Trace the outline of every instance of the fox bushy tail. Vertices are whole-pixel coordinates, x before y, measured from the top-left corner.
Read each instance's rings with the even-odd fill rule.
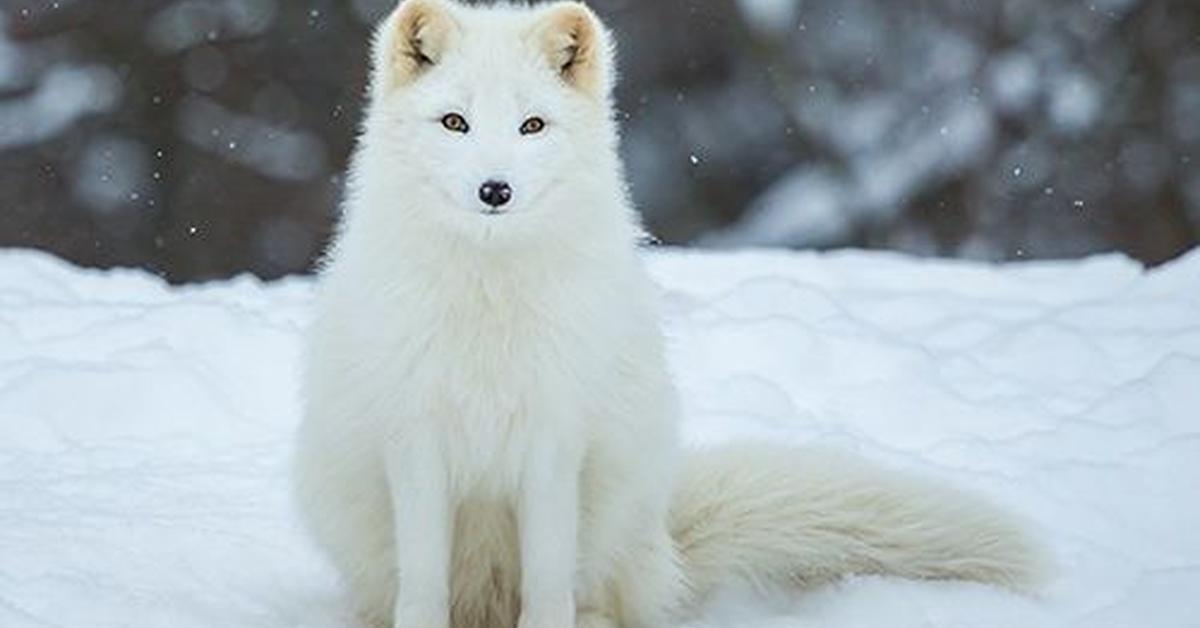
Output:
[[[694,603],[723,581],[737,579],[757,584],[816,584],[850,574],[880,574],[913,578],[973,580],[1028,592],[1044,574],[1042,553],[1009,516],[986,503],[948,488],[887,472],[838,454],[767,445],[742,445],[692,453],[685,461],[673,500],[670,524]]]

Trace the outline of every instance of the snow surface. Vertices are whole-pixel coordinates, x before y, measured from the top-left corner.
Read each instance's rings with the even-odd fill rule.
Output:
[[[1200,625],[1200,262],[1199,251],[1151,273],[1116,255],[1075,262],[991,266],[852,252],[831,254],[658,252],[648,255],[653,274],[663,286],[673,362],[685,399],[688,440],[706,443],[746,437],[834,446],[984,494],[1028,518],[1058,562],[1058,574],[1040,598],[1027,598],[977,585],[858,578],[810,592],[757,596],[733,589],[719,597],[694,627],[1179,627]],[[248,278],[200,287],[172,288],[139,271],[82,271],[41,253],[0,251],[0,626],[330,627],[354,625],[332,574],[297,528],[286,494],[290,435],[297,418],[297,340],[309,313],[311,283],[300,278],[267,285]]]

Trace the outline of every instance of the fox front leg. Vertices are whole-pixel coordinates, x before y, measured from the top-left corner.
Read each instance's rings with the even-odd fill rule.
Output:
[[[518,507],[520,536],[522,610],[518,628],[568,628],[575,625],[575,585],[577,566],[577,542],[579,511],[579,483],[581,456],[570,446],[560,442],[542,442],[534,446],[523,473]]]
[[[403,444],[392,444],[387,454],[387,476],[392,504],[396,566],[398,575],[393,617],[393,628],[449,628],[449,571],[451,536],[450,508],[445,467],[442,459],[432,442],[424,442],[420,439],[406,439]]]

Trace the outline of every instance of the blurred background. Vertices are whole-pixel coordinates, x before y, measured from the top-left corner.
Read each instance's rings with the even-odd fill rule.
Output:
[[[667,243],[704,247],[783,246],[797,248],[860,247],[986,260],[1061,258],[1117,249],[1148,264],[1161,263],[1198,244],[1200,227],[1200,0],[590,0],[618,34],[623,72],[619,103],[632,191],[650,230]],[[41,248],[86,266],[140,266],[176,282],[210,280],[248,271],[267,279],[310,270],[330,234],[363,101],[366,47],[371,25],[394,6],[395,0],[0,0],[0,246]]]

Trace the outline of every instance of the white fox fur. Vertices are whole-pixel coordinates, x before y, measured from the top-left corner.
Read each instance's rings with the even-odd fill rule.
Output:
[[[610,102],[613,72],[611,38],[589,9],[572,2],[526,7],[469,8],[443,0],[405,0],[380,27],[375,42],[371,99],[352,169],[343,227],[321,279],[306,360],[306,413],[298,439],[297,496],[310,530],[341,572],[366,619],[374,625],[402,628],[615,628],[656,628],[670,625],[723,579],[807,584],[857,572],[924,578],[962,578],[1023,588],[1037,576],[1038,553],[1003,513],[946,489],[900,478],[836,456],[765,446],[745,446],[678,456],[676,394],[668,374],[651,287],[635,248],[641,228],[626,196]],[[490,180],[511,185],[511,202],[485,205],[480,186]]]

